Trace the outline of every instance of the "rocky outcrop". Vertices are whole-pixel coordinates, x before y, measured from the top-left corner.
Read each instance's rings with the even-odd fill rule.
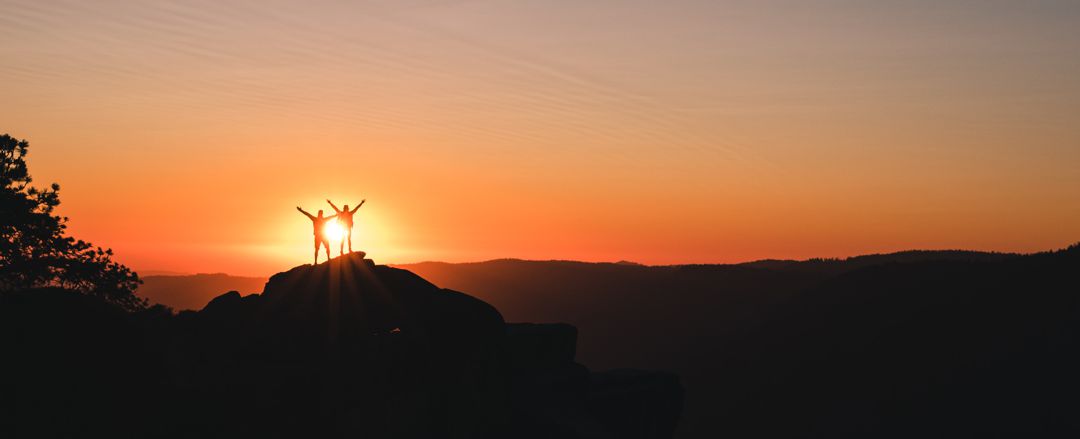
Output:
[[[470,437],[506,428],[500,344],[505,333],[502,316],[490,305],[464,294],[439,288],[407,271],[374,264],[358,253],[318,265],[301,266],[271,277],[262,294],[243,297],[233,291],[214,299],[201,311],[189,317],[189,330],[180,332],[181,348],[195,351],[181,356],[202,358],[189,373],[194,374],[193,399],[218,401],[223,413],[211,413],[212,418],[231,416],[241,419],[242,433],[305,435],[367,434],[376,437]]]

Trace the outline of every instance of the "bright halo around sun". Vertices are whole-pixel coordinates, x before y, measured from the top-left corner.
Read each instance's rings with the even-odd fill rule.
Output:
[[[330,240],[337,241],[341,240],[344,235],[344,230],[342,226],[335,220],[327,221],[324,226],[324,232],[326,237]]]

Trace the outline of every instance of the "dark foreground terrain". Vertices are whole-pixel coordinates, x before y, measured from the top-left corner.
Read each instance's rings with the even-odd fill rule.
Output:
[[[437,287],[408,271],[377,265],[357,253],[315,266],[305,265],[271,277],[262,294],[242,297],[234,291],[216,298],[200,311],[175,314],[159,307],[131,315],[93,298],[61,290],[36,290],[4,294],[0,303],[0,344],[3,348],[0,437],[201,437],[540,438],[671,437],[681,411],[682,388],[676,375],[628,369],[593,374],[575,360],[577,329],[565,324],[506,324],[497,309],[471,296]]]
[[[503,260],[469,264],[424,263],[404,267],[443,287],[469,292],[474,297],[438,288],[411,273],[350,258],[314,267],[304,266],[273,276],[262,295],[225,294],[198,312],[166,313],[156,309],[129,316],[90,298],[59,291],[36,291],[4,296],[0,310],[0,341],[4,347],[1,436],[77,436],[84,431],[139,432],[138,436],[271,436],[637,438],[674,436],[685,437],[1077,437],[1080,422],[1080,246],[1066,250],[1028,255],[921,251],[833,260],[761,261],[747,264],[653,267],[630,264]],[[502,324],[509,321],[565,322],[570,324]]]
[[[510,320],[562,321],[580,328],[579,361],[595,369],[619,366],[676,371],[686,388],[686,404],[676,437],[1015,437],[1076,436],[1080,431],[1080,322],[1080,246],[1061,251],[1026,255],[949,251],[917,251],[834,260],[764,261],[734,265],[645,266],[629,264],[504,260],[463,264],[427,263],[402,266],[440,285],[466,291],[496,306]]]

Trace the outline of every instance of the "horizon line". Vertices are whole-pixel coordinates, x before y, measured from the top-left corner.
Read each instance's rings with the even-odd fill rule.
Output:
[[[658,264],[649,264],[623,259],[617,261],[603,260],[549,259],[535,259],[512,257],[495,258],[475,261],[459,261],[455,262],[434,260],[424,260],[413,262],[389,262],[380,265],[395,266],[404,266],[428,264],[464,265],[506,261],[529,262],[563,262],[589,264],[631,265],[645,267],[711,266],[732,266],[750,264],[760,262],[794,262],[825,261],[843,261],[863,257],[891,255],[918,252],[959,252],[1011,256],[1021,256],[1055,252],[1068,249],[1073,247],[1080,246],[1080,241],[1073,241],[1070,245],[1045,250],[1029,252],[1008,252],[992,250],[976,250],[956,248],[930,248],[920,249],[914,248],[894,251],[867,253],[834,257],[812,257],[803,259],[791,258],[767,258],[733,262],[713,262]],[[182,277],[204,275],[224,275],[236,277],[249,277],[254,278],[269,277],[273,274],[265,275],[235,274],[224,272],[205,272],[189,273],[172,270],[144,270],[143,272],[153,274],[143,274],[138,270],[134,270],[141,278],[150,277]],[[336,259],[341,256],[331,258]]]

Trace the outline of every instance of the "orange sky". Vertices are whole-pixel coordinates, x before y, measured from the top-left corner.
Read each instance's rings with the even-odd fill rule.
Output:
[[[38,183],[61,182],[62,213],[71,217],[72,235],[115,249],[120,261],[137,269],[267,275],[310,260],[310,223],[293,208],[328,209],[323,198],[350,205],[367,198],[357,217],[356,243],[380,263],[513,257],[537,259],[628,260],[654,264],[849,255],[924,247],[1034,252],[1080,240],[1080,3],[1042,1],[844,2],[840,1],[650,2],[445,1],[281,2],[276,1],[62,2],[0,0],[0,131],[31,141],[30,169]]]

